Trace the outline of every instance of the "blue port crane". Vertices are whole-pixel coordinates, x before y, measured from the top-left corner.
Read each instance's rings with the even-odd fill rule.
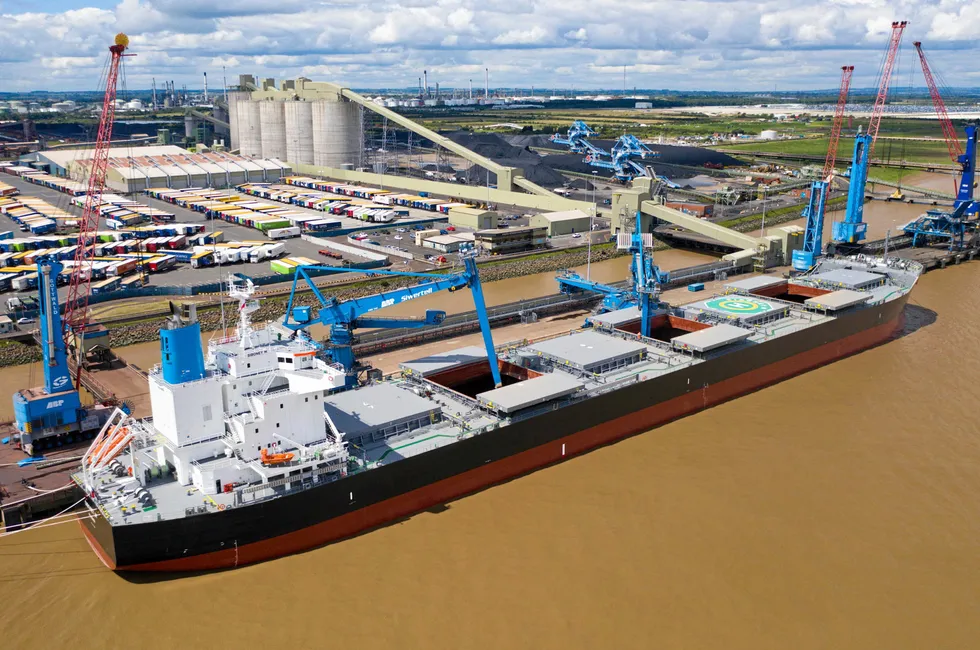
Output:
[[[957,157],[957,161],[961,166],[961,176],[957,191],[957,197],[954,203],[954,209],[965,203],[969,204],[965,215],[975,217],[978,213],[978,204],[974,201],[975,173],[977,150],[977,136],[978,126],[974,124],[965,127],[966,139],[966,151]]]
[[[839,140],[844,118],[849,88],[854,68],[853,66],[841,66],[842,73],[838,99],[835,110],[824,168],[819,179],[811,184],[807,205],[802,214],[806,221],[802,248],[793,252],[792,261],[794,269],[802,271],[812,267],[822,252],[822,241],[825,210],[828,191],[831,186],[835,169]]]
[[[323,351],[330,360],[341,365],[347,374],[347,386],[356,386],[359,367],[353,354],[354,330],[360,328],[416,328],[442,323],[446,316],[445,311],[427,310],[423,319],[375,317],[369,316],[372,312],[445,290],[452,292],[467,288],[471,291],[494,383],[498,388],[502,384],[482,288],[476,263],[476,254],[472,246],[459,251],[464,267],[461,272],[448,274],[403,272],[383,270],[362,270],[363,274],[374,277],[383,276],[420,278],[425,281],[411,286],[344,301],[325,296],[310,278],[309,272],[322,273],[349,273],[350,269],[326,266],[303,265],[296,268],[283,326],[295,332],[305,332],[310,326],[319,324],[330,328],[329,342]],[[316,316],[308,306],[294,306],[297,289],[304,280],[319,304]]]
[[[965,216],[976,216],[978,209],[977,204],[973,202],[974,184],[974,171],[976,159],[976,125],[966,126],[967,145],[965,152],[960,144],[935,77],[920,42],[916,40],[913,44],[919,57],[924,77],[940,123],[951,160],[961,166],[961,177],[956,189],[957,195],[954,205],[954,211],[963,203],[969,203]]]
[[[976,218],[978,211],[978,204],[974,200],[974,170],[976,162],[977,126],[968,124],[965,128],[966,136],[966,147],[964,153],[957,155],[957,161],[961,164],[962,173],[958,187],[957,197],[951,210],[931,210],[901,227],[902,232],[913,237],[912,245],[915,247],[921,244],[944,240],[948,241],[950,250],[963,247],[967,233],[977,233],[980,228],[980,222]]]
[[[40,333],[44,382],[42,387],[20,390],[12,396],[17,428],[22,432],[22,446],[29,451],[33,440],[51,435],[69,434],[79,430],[83,414],[79,394],[72,381],[68,361],[66,343],[63,333],[58,294],[58,278],[64,266],[52,258],[42,257],[37,262]]]
[[[586,279],[573,272],[567,271],[556,277],[561,292],[567,294],[590,292],[598,293],[604,296],[599,313],[637,306],[641,313],[641,328],[640,333],[644,336],[650,336],[654,312],[660,305],[659,297],[662,285],[669,281],[670,275],[655,265],[652,253],[653,241],[652,233],[642,233],[642,214],[638,210],[635,217],[635,227],[631,233],[617,233],[617,248],[631,252],[631,285],[625,288],[611,286]]]
[[[907,26],[907,21],[892,22],[890,41],[884,56],[880,74],[878,91],[866,133],[856,135],[851,165],[847,201],[843,221],[832,223],[832,239],[836,250],[857,249],[866,236],[867,225],[863,220],[863,212],[869,164],[873,153],[889,89],[892,73],[904,31]]]

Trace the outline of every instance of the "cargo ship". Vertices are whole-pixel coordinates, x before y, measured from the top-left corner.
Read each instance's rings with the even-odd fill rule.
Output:
[[[81,526],[92,548],[107,567],[119,571],[191,571],[230,568],[279,557],[349,537],[712,406],[889,340],[900,326],[906,301],[923,268],[913,261],[855,256],[823,259],[807,273],[791,278],[762,275],[730,282],[714,294],[680,305],[658,304],[648,336],[640,336],[640,309],[633,306],[590,316],[580,328],[555,336],[506,344],[495,349],[502,386],[494,387],[487,348],[472,347],[450,350],[402,363],[398,372],[346,389],[342,367],[324,360],[316,343],[274,324],[253,325],[248,318],[258,306],[245,287],[238,287],[239,321],[235,335],[210,340],[205,351],[194,315],[176,316],[161,334],[162,363],[148,374],[153,417],[137,421],[118,411],[94,440],[75,479],[87,495]]]

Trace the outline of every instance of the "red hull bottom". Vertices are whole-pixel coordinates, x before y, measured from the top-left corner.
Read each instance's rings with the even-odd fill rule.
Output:
[[[643,432],[670,421],[723,402],[868,348],[887,340],[900,325],[900,318],[845,338],[656,405],[626,414],[616,419],[558,440],[482,466],[356,511],[292,533],[231,549],[184,558],[116,567],[85,526],[81,526],[93,549],[108,568],[123,571],[196,571],[229,568],[284,556],[352,536],[396,519],[407,516],[620,439]]]

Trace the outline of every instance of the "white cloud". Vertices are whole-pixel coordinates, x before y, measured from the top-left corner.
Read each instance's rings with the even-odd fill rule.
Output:
[[[15,12],[8,3],[0,38],[0,90],[94,88],[114,32],[127,31],[137,57],[126,60],[128,87],[147,87],[153,75],[196,86],[202,73],[225,65],[229,79],[242,72],[263,76],[300,75],[330,79],[358,87],[413,86],[423,68],[444,86],[464,86],[490,66],[492,84],[511,86],[571,84],[581,88],[619,87],[623,65],[627,66],[631,86],[658,88],[752,89],[834,87],[842,64],[856,65],[855,86],[871,86],[894,18],[910,20],[904,44],[923,39],[934,66],[949,80],[977,79],[975,26],[980,23],[980,0],[708,0],[625,2],[618,0],[541,0],[517,4],[507,0],[379,0],[373,3],[345,0],[223,0],[219,3],[196,0],[117,0],[114,10],[90,7],[59,13]],[[52,70],[50,75],[36,75],[36,69]],[[13,7],[33,6],[25,1]]]
[[[497,36],[492,39],[493,43],[499,45],[528,45],[544,43],[549,37],[549,32],[541,26],[535,25],[529,29],[523,30],[511,30]]]

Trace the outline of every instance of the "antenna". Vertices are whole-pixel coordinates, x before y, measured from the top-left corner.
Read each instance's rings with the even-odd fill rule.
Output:
[[[488,68],[485,68],[485,99],[489,99],[489,72]]]

